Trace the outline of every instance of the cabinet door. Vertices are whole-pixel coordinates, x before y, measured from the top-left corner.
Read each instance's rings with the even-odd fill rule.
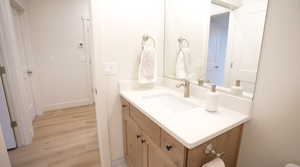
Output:
[[[148,167],[148,151],[149,147],[148,149],[149,145],[147,140],[149,140],[143,136],[140,141],[139,147],[140,147],[139,151],[140,149],[139,156],[140,154],[139,161],[140,159],[139,163],[139,167]]]
[[[141,136],[141,131],[134,121],[130,120],[132,119],[127,119],[127,125],[126,129],[127,133],[127,152],[128,156],[127,158],[128,166],[131,167],[140,167],[140,163],[141,149],[141,144],[140,140]]]
[[[149,142],[148,143],[148,167],[177,167],[165,154],[161,151],[160,147],[159,147],[153,143]]]

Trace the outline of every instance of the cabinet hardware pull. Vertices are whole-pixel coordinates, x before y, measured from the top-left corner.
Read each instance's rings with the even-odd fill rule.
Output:
[[[173,147],[174,146],[167,145],[166,147],[167,151],[170,151]]]
[[[122,105],[123,108],[126,108],[128,106],[126,105]]]
[[[224,154],[224,152],[218,153],[215,149],[213,144],[208,144],[210,145],[207,145],[204,151],[206,154],[211,154],[219,158],[220,157]]]
[[[217,153],[216,156],[219,157],[223,156],[225,153],[223,152],[219,153]]]
[[[136,135],[137,138],[140,138],[142,136],[140,135]]]
[[[141,143],[145,143],[147,141],[143,139],[142,138]]]

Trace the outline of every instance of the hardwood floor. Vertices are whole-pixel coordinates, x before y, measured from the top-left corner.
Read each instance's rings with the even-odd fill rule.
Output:
[[[100,167],[99,158],[98,145],[96,127],[96,115],[94,106],[84,106],[80,107],[60,110],[50,111],[37,118],[34,122],[35,133],[33,141],[31,145],[14,150],[9,152],[9,154],[13,167]]]

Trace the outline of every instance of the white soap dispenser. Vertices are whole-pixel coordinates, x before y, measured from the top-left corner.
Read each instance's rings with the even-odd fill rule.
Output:
[[[239,96],[243,94],[243,87],[241,87],[241,81],[239,80],[238,79],[235,83],[235,85],[231,87],[231,93],[235,95],[238,95]]]
[[[206,101],[206,110],[210,112],[216,112],[218,109],[218,102],[219,94],[220,93],[216,92],[216,85],[212,85],[210,90],[207,92]]]

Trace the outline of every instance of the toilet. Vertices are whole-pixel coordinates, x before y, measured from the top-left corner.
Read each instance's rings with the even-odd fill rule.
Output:
[[[284,167],[300,167],[299,165],[293,164],[288,164]]]

